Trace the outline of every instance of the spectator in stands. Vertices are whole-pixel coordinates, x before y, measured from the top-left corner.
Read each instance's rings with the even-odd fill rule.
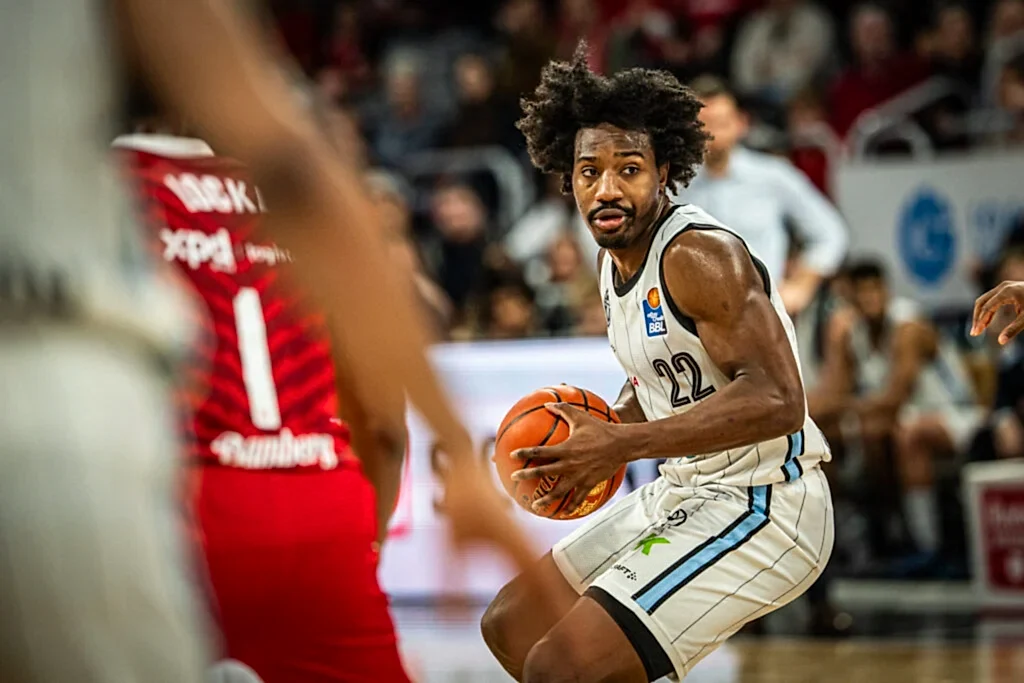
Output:
[[[991,8],[988,23],[988,34],[985,49],[985,61],[982,79],[982,99],[985,104],[992,104],[996,102],[1001,74],[1005,65],[1019,55],[1024,53],[1024,0],[997,0]]]
[[[329,39],[327,72],[340,82],[342,91],[347,94],[357,94],[363,92],[370,84],[372,77],[372,71],[362,43],[363,37],[358,4],[353,1],[341,3],[336,7],[332,34]]]
[[[809,304],[823,280],[834,273],[844,258],[848,241],[846,228],[838,212],[803,175],[785,160],[752,151],[739,145],[747,126],[745,117],[733,95],[720,80],[709,77],[694,82],[693,87],[705,105],[700,117],[711,136],[703,167],[688,188],[681,191],[679,199],[699,205],[741,236],[765,264],[791,314],[797,314]],[[785,272],[790,240],[786,227],[787,223],[795,229],[806,246],[800,260],[788,278]]]
[[[766,7],[747,18],[741,26],[733,51],[732,64],[733,85],[741,95],[756,97],[777,104],[785,104],[797,93],[816,82],[824,74],[835,52],[835,38],[833,24],[827,13],[809,0],[769,0]]]
[[[626,68],[637,67],[654,67],[661,62],[670,43],[675,38],[676,22],[655,0],[636,0],[627,5],[623,13],[616,18],[612,25],[608,48],[608,69],[610,73]]]
[[[831,197],[829,158],[827,149],[832,145],[837,152],[841,144],[828,123],[828,116],[824,101],[817,91],[809,88],[800,92],[791,100],[787,109],[787,133],[790,143],[790,161],[807,176],[818,190],[827,197]]]
[[[891,435],[898,479],[901,485],[904,518],[918,554],[913,557],[915,569],[929,567],[937,557],[942,542],[934,482],[936,463],[966,450],[984,420],[985,410],[976,404],[974,391],[965,365],[954,345],[945,341],[913,302],[890,295],[883,265],[867,259],[849,267],[858,318],[843,338],[830,340],[841,346],[829,352],[847,374],[839,383],[846,387],[856,386],[860,395],[850,402],[847,409],[858,418],[868,453],[878,459]]]
[[[534,293],[522,278],[509,278],[496,284],[488,294],[488,303],[482,326],[486,337],[492,339],[519,339],[534,336],[536,329],[534,301]]]
[[[454,312],[454,325],[466,325],[468,314],[468,306],[474,297],[480,293],[483,284],[485,251],[487,246],[490,229],[486,210],[478,194],[466,183],[455,181],[444,181],[435,191],[431,199],[431,214],[434,243],[432,247],[438,282],[453,304]]]
[[[1011,146],[1016,147],[1024,144],[1024,53],[1009,61],[1002,69],[998,89],[998,105],[1000,110],[1005,117],[1005,127],[994,136],[993,142],[1002,147]]]
[[[929,39],[926,44],[926,56],[931,63],[931,69],[934,75],[944,76],[965,89],[973,96],[979,90],[982,64],[982,54],[976,39],[973,18],[966,5],[956,1],[951,1],[939,6],[935,13],[929,33]]]
[[[420,74],[416,63],[410,58],[399,58],[392,62],[387,69],[385,86],[386,94],[386,105],[381,112],[369,118],[373,131],[371,135],[372,146],[380,163],[391,168],[400,168],[406,156],[434,148],[438,143],[442,121],[429,110],[421,96]]]
[[[577,245],[587,245],[582,248],[584,266],[596,273],[597,248],[592,238],[587,239],[590,233],[574,204],[572,195],[564,193],[560,176],[553,174],[545,178],[545,193],[510,229],[504,239],[504,247],[511,258],[525,268],[530,282],[540,282],[547,274],[535,275],[533,263],[543,260],[551,247],[563,233],[570,233],[577,237]]]
[[[928,74],[927,66],[915,55],[900,51],[892,18],[882,6],[873,4],[861,4],[854,9],[850,23],[850,39],[854,63],[839,76],[832,89],[830,103],[832,127],[844,139],[862,113],[879,105],[925,79]]]
[[[570,59],[578,43],[582,39],[587,41],[589,48],[589,67],[596,72],[604,73],[606,68],[607,46],[610,31],[608,24],[602,16],[600,8],[595,0],[559,0],[558,31],[556,57]]]
[[[498,31],[499,58],[497,76],[500,91],[503,97],[516,101],[525,93],[532,92],[539,82],[541,70],[553,58],[556,40],[549,28],[550,22],[546,16],[541,0],[505,0],[498,12],[496,19]]]
[[[579,321],[584,302],[599,291],[598,282],[593,271],[583,266],[581,252],[575,236],[569,233],[563,233],[555,241],[548,250],[546,261],[547,276],[537,287],[537,300],[539,307],[539,313],[543,326],[548,333],[557,336],[569,334]]]
[[[450,147],[466,147],[501,146],[517,152],[525,146],[522,136],[514,126],[519,114],[518,103],[504,99],[496,90],[495,75],[491,63],[480,53],[465,53],[457,59],[454,66],[454,72],[458,102],[455,116],[444,136],[444,145]]]

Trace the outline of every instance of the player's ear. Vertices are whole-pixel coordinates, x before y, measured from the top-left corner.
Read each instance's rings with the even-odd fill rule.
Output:
[[[669,163],[665,163],[658,167],[659,180],[659,184],[662,189],[666,188],[667,184],[670,165]]]

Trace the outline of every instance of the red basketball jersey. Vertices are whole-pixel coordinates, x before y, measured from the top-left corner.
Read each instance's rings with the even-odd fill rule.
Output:
[[[290,254],[259,235],[258,226],[264,208],[259,192],[240,163],[213,155],[201,141],[159,136],[128,136],[117,141],[134,181],[146,230],[161,258],[176,264],[205,304],[205,316],[199,321],[193,355],[178,393],[188,415],[184,433],[193,455],[229,466],[252,469],[307,467],[333,469],[344,463],[354,463],[347,426],[338,420],[334,366],[322,316],[308,310],[293,289],[282,282],[282,271],[293,263]]]

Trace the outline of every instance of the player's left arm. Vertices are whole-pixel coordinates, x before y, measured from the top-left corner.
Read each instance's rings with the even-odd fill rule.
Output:
[[[355,393],[342,365],[336,359],[335,364],[336,388],[338,403],[338,417],[349,427],[353,452],[361,461],[365,475],[376,491],[377,543],[382,544],[386,538],[389,522],[397,506],[403,466],[407,450],[408,438],[404,411],[390,410],[386,415],[379,411],[370,412],[364,409]]]
[[[911,397],[920,374],[929,360],[937,351],[937,333],[934,328],[924,322],[908,321],[899,325],[894,332],[890,350],[891,370],[888,383],[882,391],[855,402],[853,408],[863,416],[874,417],[889,417],[894,419],[899,410]]]
[[[724,231],[690,230],[676,238],[664,255],[663,272],[667,295],[679,311],[694,320],[698,335],[711,360],[731,381],[686,413],[640,425],[625,425],[622,434],[633,443],[633,459],[706,454],[760,442],[797,432],[805,419],[805,395],[796,360],[785,329],[768,295],[766,284],[741,240]]]

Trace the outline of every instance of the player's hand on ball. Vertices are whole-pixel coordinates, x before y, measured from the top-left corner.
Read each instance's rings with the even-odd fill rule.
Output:
[[[998,340],[1003,346],[1007,343],[1024,329],[1024,282],[1017,282],[1007,281],[979,297],[976,302],[973,316],[972,335],[977,336],[987,328],[995,316],[998,310],[1004,306],[1012,307],[1017,317],[1001,331]]]
[[[542,460],[545,464],[531,465],[512,474],[513,481],[540,477],[559,477],[559,480],[549,493],[534,502],[534,509],[540,509],[573,491],[573,495],[565,509],[571,510],[583,503],[592,488],[614,476],[620,467],[628,462],[629,449],[621,426],[598,419],[568,404],[552,403],[545,406],[548,411],[564,420],[569,426],[569,438],[555,446],[542,446],[519,449],[512,453],[513,457],[526,463],[532,460]]]

